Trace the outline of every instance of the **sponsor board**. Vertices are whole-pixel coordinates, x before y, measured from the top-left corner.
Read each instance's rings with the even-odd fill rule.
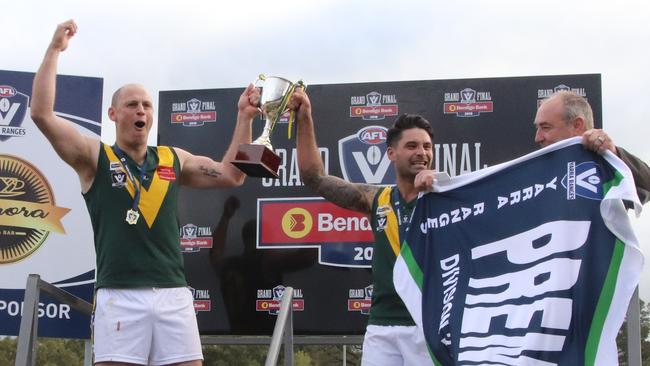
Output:
[[[321,198],[274,198],[270,199],[258,199],[258,231],[257,248],[262,249],[287,248],[308,248],[313,247],[319,249],[319,263],[326,265],[348,267],[370,267],[372,256],[372,246],[374,239],[369,220],[366,215],[341,208]]]
[[[361,314],[368,315],[370,311],[372,295],[373,286],[372,284],[360,289],[349,289],[349,293],[347,301],[347,312],[360,312]]]
[[[350,118],[361,118],[362,120],[371,121],[383,120],[388,116],[394,116],[398,115],[398,109],[397,99],[395,94],[383,94],[373,91],[365,95],[350,96]]]
[[[180,229],[180,245],[182,253],[193,253],[198,252],[202,249],[207,249],[212,248],[213,244],[212,232],[210,227],[200,227],[191,223],[183,225]]]
[[[230,218],[222,259],[234,268],[260,267],[253,272],[265,273],[241,283],[225,279],[242,291],[232,292],[222,284],[221,263],[209,262],[205,248],[195,255],[185,255],[188,282],[195,287],[211,289],[214,314],[200,313],[199,325],[205,334],[271,334],[273,316],[255,309],[256,289],[270,289],[279,284],[301,288],[311,302],[294,320],[295,334],[363,334],[367,321],[363,310],[367,303],[366,298],[351,296],[349,291],[362,289],[371,282],[370,262],[373,252],[372,232],[368,230],[368,239],[343,241],[338,236],[357,235],[334,231],[317,240],[318,216],[307,207],[300,205],[319,196],[301,181],[295,141],[285,139],[283,124],[274,139],[274,150],[281,158],[279,177],[249,180],[244,185],[227,193],[186,190],[179,204],[181,224],[214,225],[221,215],[221,202],[229,195],[236,196],[242,206]],[[600,119],[600,75],[559,76],[382,82],[321,85],[311,84],[307,92],[319,101],[313,112],[318,145],[325,172],[361,184],[391,185],[395,183],[394,168],[386,154],[385,133],[398,115],[405,112],[421,114],[434,125],[433,167],[454,177],[498,164],[538,148],[532,139],[530,122],[535,116],[537,90],[561,85],[584,86],[594,109],[596,124]],[[234,102],[241,94],[242,88],[224,88],[209,90],[160,92],[160,144],[176,146],[220,158],[230,142],[236,107]],[[496,190],[482,208],[495,210],[502,199],[499,214],[507,215],[522,204],[541,202],[539,197],[553,193],[545,176],[508,189]],[[207,123],[200,134],[169,122],[172,102],[187,101],[193,97],[203,100],[215,100],[220,123]],[[460,93],[465,88],[475,89],[475,103],[492,102],[492,112],[479,111],[481,116],[465,117],[443,113],[444,92],[458,93],[457,97],[447,102],[462,105]],[[446,225],[445,230],[463,224],[455,220],[478,221],[485,216],[478,201],[465,205],[458,204],[432,218],[431,225]],[[298,203],[285,224],[290,230],[282,229],[283,212],[274,214],[260,209],[259,198],[264,198],[263,204]],[[226,318],[221,317],[219,298],[237,307]],[[560,182],[567,172],[565,168],[555,173],[557,189],[566,194]],[[256,120],[253,124],[253,137],[258,136],[265,123]],[[331,226],[338,216],[324,206],[321,211],[332,215]],[[270,241],[265,241],[270,230],[276,231]],[[304,211],[311,215],[311,230],[305,230],[310,224]],[[539,184],[545,188],[535,198]],[[266,220],[272,220],[274,224],[263,227]],[[575,202],[584,201],[577,193]],[[179,134],[179,127],[183,131],[195,133]],[[273,302],[266,302],[264,306],[272,307]],[[200,224],[195,217],[205,218]],[[277,122],[284,123],[286,115]],[[338,220],[343,227],[348,223]]]
[[[444,102],[443,106],[444,110],[444,114],[454,114],[458,117],[477,117],[481,115],[481,113],[488,113],[493,112],[494,108],[492,99],[489,91],[479,91],[469,88],[465,88],[458,92],[444,92]]]
[[[30,163],[18,157],[0,154],[0,265],[21,260],[33,254],[46,240],[50,232],[66,233],[61,220],[71,209],[56,206],[54,193],[47,180],[40,170]]]
[[[279,285],[271,289],[257,289],[256,312],[267,312],[271,315],[277,315],[280,309],[282,297],[285,291],[285,286]],[[305,303],[303,296],[302,289],[294,287],[293,292],[292,311],[305,311]]]
[[[195,313],[204,312],[208,312],[212,310],[212,303],[210,295],[210,289],[197,289],[190,287],[188,287],[192,294]]]
[[[60,159],[45,136],[39,131],[30,116],[29,105],[34,74],[0,70],[0,335],[17,335],[22,314],[25,284],[29,274],[36,273],[44,280],[87,301],[92,302],[95,273],[95,258],[92,227],[86,206],[80,190],[78,177],[71,168]],[[102,79],[59,75],[56,82],[59,87],[54,114],[68,120],[82,135],[99,140],[101,131],[101,107],[103,83]],[[89,317],[45,295],[41,294],[38,306],[39,336],[52,337],[89,338]]]
[[[184,102],[176,102],[172,103],[172,111],[170,119],[172,124],[181,124],[186,127],[198,127],[210,122],[216,122],[217,114],[214,101],[202,101],[196,98],[192,98]]]

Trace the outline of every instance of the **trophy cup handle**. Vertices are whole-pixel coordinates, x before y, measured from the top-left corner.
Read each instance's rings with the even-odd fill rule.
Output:
[[[259,74],[257,79],[252,82],[253,86],[256,88],[262,88],[264,80],[266,79],[264,74]],[[261,108],[261,99],[259,100],[257,104],[257,108],[260,114],[264,113],[263,112]]]
[[[265,78],[264,74],[259,74],[258,78],[254,81],[252,83],[254,86],[255,87],[261,88],[262,87],[262,83],[265,79]]]
[[[290,139],[292,138],[292,133],[295,128],[294,121],[295,116],[293,110],[291,110],[290,113],[288,123],[287,134],[287,138]],[[291,99],[291,95],[296,90],[294,89],[301,88],[305,91],[307,87],[301,79],[296,82],[297,83],[292,84],[289,98],[288,97],[287,102]]]

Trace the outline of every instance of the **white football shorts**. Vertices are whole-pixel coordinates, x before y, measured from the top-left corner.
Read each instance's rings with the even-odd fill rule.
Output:
[[[93,340],[94,362],[105,362],[109,361],[151,365],[162,365],[203,359],[200,337],[191,292],[185,286],[176,288],[148,288],[122,289],[100,288],[95,295],[95,309],[93,319]]]
[[[364,337],[361,366],[402,366],[413,365],[424,366],[429,365],[433,366],[434,364],[428,350],[422,330],[416,326],[388,326],[368,325]]]

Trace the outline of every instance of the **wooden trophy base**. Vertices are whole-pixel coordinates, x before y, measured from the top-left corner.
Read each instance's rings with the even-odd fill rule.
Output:
[[[251,177],[278,178],[277,172],[281,158],[265,146],[257,144],[240,144],[235,160],[231,162],[247,175]]]

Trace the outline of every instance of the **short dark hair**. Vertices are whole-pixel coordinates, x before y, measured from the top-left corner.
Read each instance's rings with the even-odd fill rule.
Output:
[[[420,115],[414,114],[406,114],[406,113],[399,116],[395,121],[392,127],[388,130],[387,134],[386,141],[387,146],[393,146],[392,144],[399,140],[403,131],[409,129],[416,128],[420,128],[426,131],[430,137],[433,142],[434,136],[433,129],[430,123],[424,118]]]

